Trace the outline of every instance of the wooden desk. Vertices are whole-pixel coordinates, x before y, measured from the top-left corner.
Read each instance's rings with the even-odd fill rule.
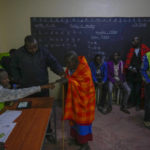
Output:
[[[5,144],[6,144],[7,150],[40,150],[42,147],[44,139],[50,116],[51,110],[52,109],[46,108],[39,108],[37,109],[29,109],[23,110],[21,116],[16,120],[17,124],[8,138]]]
[[[40,150],[42,147],[44,139],[47,129],[50,117],[52,110],[53,98],[26,98],[19,101],[32,101],[32,108],[30,109],[24,109],[22,110],[22,114],[14,121],[17,122],[17,123],[15,127],[5,143],[7,148],[5,149],[10,150]],[[15,102],[13,106],[9,107],[6,108],[8,109],[12,109],[14,110],[18,104],[18,102]]]

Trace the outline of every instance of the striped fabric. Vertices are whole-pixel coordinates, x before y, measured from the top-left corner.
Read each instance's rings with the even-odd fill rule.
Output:
[[[65,108],[64,119],[66,120],[70,120],[76,123],[81,125],[86,124],[90,124],[93,122],[95,114],[95,90],[94,86],[90,69],[86,60],[84,56],[78,56],[79,64],[75,72],[71,75],[69,75],[68,70],[67,68],[66,72],[68,80],[68,87],[66,99]]]

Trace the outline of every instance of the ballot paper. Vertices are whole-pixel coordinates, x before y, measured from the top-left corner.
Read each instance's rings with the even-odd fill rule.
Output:
[[[14,120],[15,120],[21,115],[22,111],[8,110],[7,111],[0,115],[0,124],[4,123],[7,124],[14,122]]]
[[[7,124],[3,123],[4,124],[0,124],[0,142],[5,143],[7,139],[12,131],[16,124],[17,123],[11,123]]]
[[[0,115],[0,142],[5,143],[8,137],[12,131],[16,124],[16,123],[13,122],[21,115],[22,111],[7,110],[7,111]]]

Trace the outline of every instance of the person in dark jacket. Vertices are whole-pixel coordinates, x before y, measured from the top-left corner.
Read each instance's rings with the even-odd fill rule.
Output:
[[[33,36],[30,35],[25,38],[25,42],[24,46],[23,46],[17,50],[15,54],[12,58],[11,67],[11,72],[14,80],[23,88],[27,87],[40,85],[47,84],[48,82],[48,67],[55,73],[60,76],[64,74],[63,68],[62,67],[58,62],[54,56],[50,53],[50,51],[44,48],[38,46],[38,42],[37,41]],[[49,90],[44,90],[39,93],[33,96],[49,96]]]
[[[140,71],[143,58],[143,57],[150,49],[144,44],[142,44],[142,38],[136,36],[136,37],[133,38],[132,43],[131,41],[132,46],[127,55],[127,57],[124,68],[126,74],[126,78],[129,85],[131,89],[131,94],[129,99],[130,107],[135,106],[137,111],[140,110],[141,101],[142,83],[142,79]]]
[[[107,63],[102,60],[102,55],[98,54],[94,57],[94,62],[93,60],[90,64],[91,71],[92,73],[92,77],[95,85],[96,93],[96,103],[98,107],[98,110],[103,113],[105,113],[105,107],[104,109],[106,102],[107,86]]]

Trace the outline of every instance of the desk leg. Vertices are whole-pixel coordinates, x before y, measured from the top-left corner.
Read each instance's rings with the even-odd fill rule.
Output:
[[[56,143],[57,142],[57,138],[56,125],[56,103],[54,100],[53,108],[52,109],[52,113],[50,117],[50,121],[49,122],[47,131],[46,136],[47,140],[52,143]]]
[[[56,125],[56,100],[54,103],[53,109],[53,113],[54,119],[53,117],[54,121],[54,132],[55,144],[57,142],[57,138]]]

